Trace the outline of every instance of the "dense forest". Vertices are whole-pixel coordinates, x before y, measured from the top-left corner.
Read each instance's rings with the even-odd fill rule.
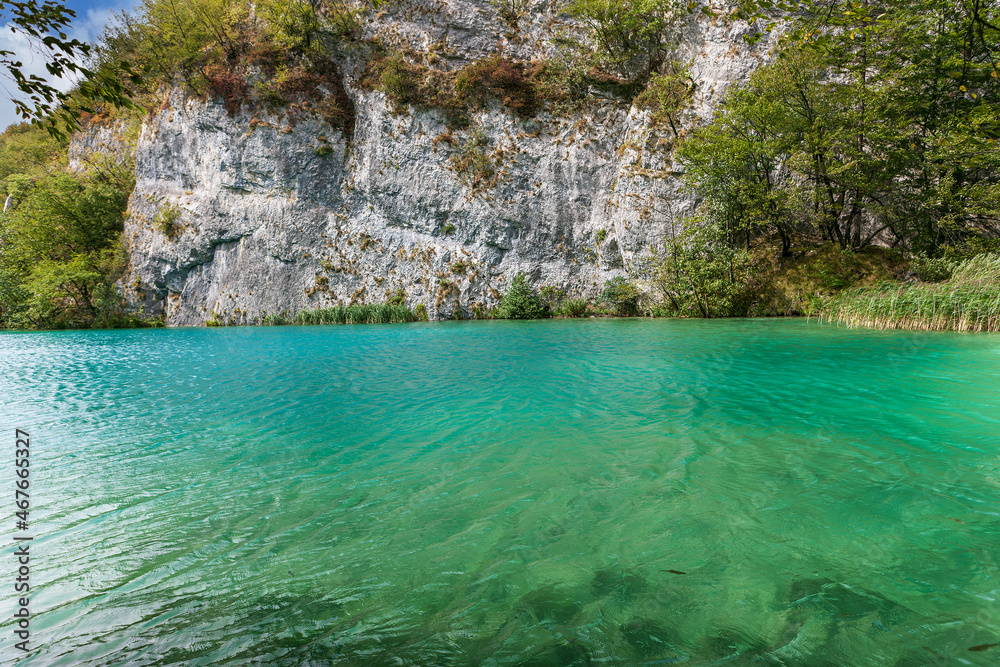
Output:
[[[492,317],[582,316],[587,314],[717,316],[818,314],[871,326],[1000,330],[1000,105],[1000,8],[980,0],[745,2],[729,10],[672,0],[567,0],[560,10],[584,28],[560,42],[557,57],[524,63],[500,53],[459,65],[445,64],[366,36],[365,23],[390,8],[384,1],[143,0],[109,28],[91,54],[92,86],[83,85],[59,112],[91,125],[118,123],[134,141],[145,110],[157,109],[170,85],[222,100],[232,115],[247,106],[321,118],[350,139],[355,113],[342,76],[347,63],[364,63],[360,85],[383,91],[401,114],[411,107],[439,108],[453,128],[465,128],[476,109],[495,103],[520,116],[582,114],[595,93],[644,110],[701,206],[633,275],[609,281],[598,304],[567,300],[552,291],[537,293],[519,277]],[[126,313],[115,287],[128,260],[120,237],[134,178],[129,160],[99,159],[69,171],[65,137],[31,125],[9,127],[0,139],[0,177],[8,203],[0,220],[0,326],[27,328],[135,326],[145,322],[141,313]],[[751,41],[772,33],[770,58],[742,85],[732,87],[710,120],[686,113],[697,85],[679,54],[682,29],[701,14],[752,23]],[[457,170],[473,189],[491,182],[494,167],[473,140],[454,156]],[[134,108],[87,99],[105,81],[128,92]],[[494,0],[511,32],[530,8],[527,0]],[[158,223],[168,234],[172,222],[167,214]]]

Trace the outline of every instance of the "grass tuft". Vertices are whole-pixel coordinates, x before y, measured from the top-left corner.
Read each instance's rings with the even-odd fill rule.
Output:
[[[276,313],[264,315],[262,322],[262,326],[280,326],[290,324],[290,322],[285,315]]]
[[[354,324],[367,324],[412,322],[421,319],[405,305],[399,304],[378,304],[368,305],[356,304],[348,306],[340,306],[300,311],[294,318],[293,323],[301,325]]]
[[[983,254],[961,262],[955,267],[949,280],[938,283],[918,283],[908,284],[885,282],[875,287],[849,290],[832,299],[823,310],[823,318],[852,327],[882,329],[945,330],[980,332],[1000,332],[1000,255]]]

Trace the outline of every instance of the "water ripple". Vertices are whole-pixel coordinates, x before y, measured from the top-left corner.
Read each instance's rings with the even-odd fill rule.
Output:
[[[661,321],[623,320],[0,334],[2,423],[31,430],[34,547],[32,641],[40,649],[22,664],[537,665],[642,664],[992,664],[994,654],[969,647],[1000,642],[1000,384],[1000,337],[846,330],[795,321]]]

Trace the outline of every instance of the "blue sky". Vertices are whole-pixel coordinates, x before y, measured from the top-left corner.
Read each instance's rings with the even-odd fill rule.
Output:
[[[72,22],[69,34],[82,41],[92,42],[103,32],[104,28],[115,12],[119,11],[123,5],[129,8],[134,3],[129,0],[71,0],[64,5],[76,12],[76,19]],[[7,29],[0,29],[0,49],[14,52],[24,65],[23,71],[27,74],[34,74],[50,78],[44,67],[45,60],[43,56],[31,52],[25,39]],[[4,86],[0,90],[0,130],[13,123],[21,122],[10,99],[12,94],[19,92],[9,80],[3,78],[0,82]],[[63,90],[72,86],[73,81],[57,81],[52,83]]]

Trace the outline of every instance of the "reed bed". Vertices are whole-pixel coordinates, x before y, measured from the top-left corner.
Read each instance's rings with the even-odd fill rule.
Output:
[[[356,324],[370,324],[412,322],[421,319],[405,305],[383,304],[364,305],[356,304],[348,306],[340,306],[300,311],[290,320],[283,317],[270,315],[264,319],[264,325],[296,324],[301,325]]]
[[[950,279],[941,283],[884,283],[878,287],[849,290],[834,298],[823,310],[822,318],[854,327],[881,329],[945,330],[977,332],[1000,332],[1000,255],[981,255],[965,261],[956,266]]]

